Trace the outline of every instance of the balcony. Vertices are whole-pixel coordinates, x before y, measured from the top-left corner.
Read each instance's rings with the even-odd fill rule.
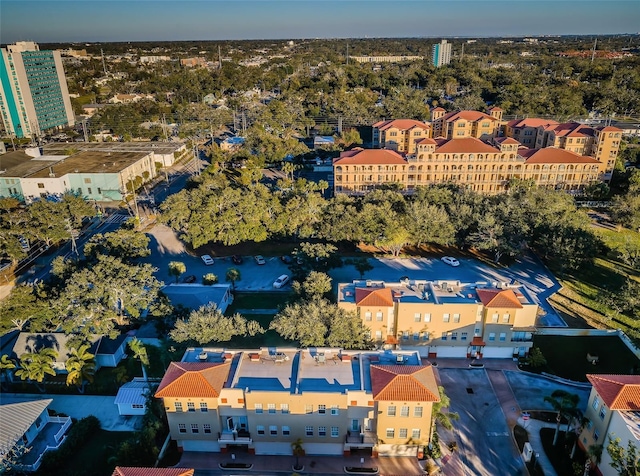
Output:
[[[375,432],[371,431],[354,431],[348,430],[345,439],[345,448],[356,447],[374,447],[377,443],[377,436]]]
[[[218,443],[231,444],[252,444],[252,439],[249,431],[244,430],[232,431],[226,430],[218,434]]]

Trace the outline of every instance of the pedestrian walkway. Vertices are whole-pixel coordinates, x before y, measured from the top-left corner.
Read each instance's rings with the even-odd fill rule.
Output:
[[[317,456],[308,455],[299,457],[299,462],[304,468],[298,474],[333,475],[345,475],[345,467],[377,467],[379,476],[420,476],[424,473],[419,461],[414,457],[379,457],[375,458],[371,456],[329,456],[325,455]],[[293,466],[296,460],[294,456],[281,455],[277,456],[269,455],[251,455],[245,452],[235,453],[184,452],[177,467],[187,467],[199,470],[212,470],[206,474],[216,474],[212,472],[219,469],[219,474],[229,474],[229,470],[223,472],[219,465],[226,463],[245,463],[253,465],[250,470],[234,470],[233,474],[285,474],[289,476],[294,473]]]
[[[558,476],[553,466],[544,451],[540,435],[540,430],[544,428],[556,428],[556,424],[544,422],[543,421],[531,419],[525,420],[520,416],[517,421],[517,424],[523,427],[528,432],[529,442],[535,455],[537,462],[535,463],[541,467],[545,476]]]

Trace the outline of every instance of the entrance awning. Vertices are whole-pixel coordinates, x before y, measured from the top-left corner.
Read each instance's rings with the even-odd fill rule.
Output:
[[[478,336],[474,336],[471,342],[471,345],[474,346],[486,346],[486,344],[482,339],[482,338]]]

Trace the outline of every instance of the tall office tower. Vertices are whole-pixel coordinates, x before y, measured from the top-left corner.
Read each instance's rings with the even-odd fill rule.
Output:
[[[14,45],[7,45],[6,49],[0,49],[0,111],[5,133],[14,135],[18,138],[40,136],[45,130],[60,126],[73,125],[75,121],[61,58],[59,51],[41,51],[35,42],[18,42]]]
[[[433,45],[432,52],[433,50],[433,65],[437,67],[449,64],[451,60],[451,44],[446,41],[447,40],[442,40],[440,43]]]

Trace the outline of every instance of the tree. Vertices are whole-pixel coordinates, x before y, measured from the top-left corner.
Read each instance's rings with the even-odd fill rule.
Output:
[[[218,276],[213,273],[206,273],[203,277],[203,284],[206,285],[212,285],[217,283],[218,281]]]
[[[296,459],[294,467],[293,466],[294,471],[298,471],[302,470],[302,466],[299,463],[299,457],[304,456],[305,452],[303,446],[303,441],[300,437],[291,443],[292,452]]]
[[[636,476],[640,474],[640,453],[634,443],[629,439],[626,450],[622,447],[620,438],[615,438],[612,433],[609,437],[609,442],[606,448],[607,452],[612,460],[610,464],[621,476]]]
[[[171,261],[168,265],[168,271],[170,276],[175,276],[176,282],[177,283],[178,283],[179,277],[186,272],[186,265],[182,262],[175,261]]]
[[[25,353],[20,356],[19,369],[14,373],[22,380],[28,380],[34,382],[40,391],[44,392],[45,388],[38,385],[38,383],[43,383],[47,375],[55,376],[56,373],[52,365],[59,354],[52,348],[42,348],[38,353]]]
[[[331,291],[332,287],[331,278],[325,273],[315,271],[311,271],[300,287],[305,297],[312,299],[319,299]]]
[[[0,359],[0,376],[2,384],[7,380],[11,370],[16,368],[16,363],[5,354]]]
[[[364,274],[368,271],[372,271],[373,267],[367,258],[358,258],[352,261],[355,269],[357,270],[360,275],[360,279],[364,279]]]
[[[234,267],[232,267],[227,270],[225,278],[227,282],[231,282],[233,290],[235,290],[235,286],[237,281],[241,280],[241,274],[240,270]]]
[[[549,403],[557,413],[557,419],[556,417],[557,424],[554,436],[553,445],[557,445],[560,431],[560,423],[563,416],[569,416],[570,412],[576,409],[579,401],[579,395],[570,393],[564,390],[559,389],[552,392],[551,396],[545,396],[544,401]]]
[[[436,430],[437,423],[441,425],[446,429],[450,430],[454,427],[452,421],[459,419],[459,414],[454,412],[444,411],[444,409],[448,409],[450,405],[450,399],[447,395],[443,386],[438,386],[440,400],[438,402],[434,402],[432,407],[431,422],[431,434],[430,441],[433,437],[433,435]]]
[[[75,384],[82,395],[84,392],[86,382],[93,382],[95,371],[95,364],[94,355],[88,352],[89,348],[89,344],[84,344],[76,348],[71,349],[70,356],[64,365],[68,372],[66,382],[67,386]]]
[[[538,347],[533,347],[529,353],[528,357],[526,358],[526,362],[533,368],[537,368],[546,365],[547,361],[542,352]]]
[[[220,310],[213,304],[209,304],[191,312],[187,319],[180,319],[176,322],[175,327],[169,334],[172,339],[177,342],[183,342],[194,341],[201,345],[213,342],[226,342],[230,340],[235,336],[253,336],[260,333],[264,333],[264,329],[255,321],[248,321],[243,317],[237,313],[230,317],[224,316]]]
[[[148,355],[147,350],[143,342],[137,338],[135,338],[130,341],[128,345],[133,354],[134,359],[140,360],[144,381],[148,382],[147,370],[146,370],[150,363]]]
[[[149,256],[151,251],[148,247],[150,240],[148,236],[141,232],[134,230],[121,229],[114,232],[106,233],[105,235],[99,234],[93,235],[84,247],[84,252],[85,256],[95,258],[97,254],[110,255],[119,257],[124,260],[128,260],[141,257]]]

